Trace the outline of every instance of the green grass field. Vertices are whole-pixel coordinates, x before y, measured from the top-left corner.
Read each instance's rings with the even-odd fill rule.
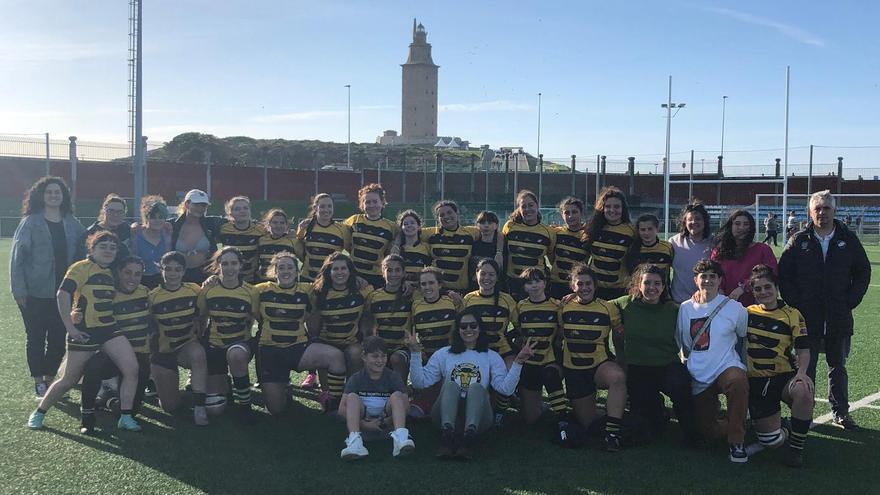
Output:
[[[528,428],[514,419],[500,432],[494,432],[476,449],[474,460],[468,463],[435,461],[438,435],[428,423],[420,422],[409,425],[417,447],[414,456],[399,460],[392,459],[390,440],[367,442],[371,457],[355,464],[344,464],[338,457],[346,434],[343,422],[321,414],[314,399],[299,396],[291,412],[277,419],[262,413],[260,423],[251,427],[241,427],[232,417],[216,418],[208,428],[193,427],[188,413],[173,416],[162,413],[155,402],[147,404],[141,419],[143,433],[117,432],[112,417],[99,414],[99,434],[95,438],[79,435],[78,390],[47,415],[45,431],[29,431],[24,424],[35,406],[32,383],[25,364],[25,337],[20,315],[8,290],[9,239],[0,241],[0,349],[0,493],[140,493],[163,494],[224,493],[364,493],[523,493],[741,493],[747,489],[768,493],[872,493],[880,481],[877,464],[880,443],[880,401],[851,412],[864,429],[853,434],[827,424],[818,426],[808,437],[805,468],[796,472],[781,465],[779,452],[761,452],[744,465],[734,465],[727,460],[725,444],[705,450],[686,450],[678,446],[678,430],[673,424],[664,438],[649,446],[608,454],[593,448],[566,450],[549,442],[550,425]],[[880,342],[875,337],[880,308],[880,248],[868,248],[875,272],[867,297],[856,312],[856,327],[849,367],[852,402],[880,391]],[[828,393],[821,363],[817,388],[819,399]],[[830,411],[826,402],[817,403],[816,418]]]

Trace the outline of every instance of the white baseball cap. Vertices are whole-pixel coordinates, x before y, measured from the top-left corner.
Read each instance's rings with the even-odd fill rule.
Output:
[[[186,193],[184,200],[189,202],[193,204],[203,204],[210,205],[209,197],[204,191],[197,189],[192,189]]]

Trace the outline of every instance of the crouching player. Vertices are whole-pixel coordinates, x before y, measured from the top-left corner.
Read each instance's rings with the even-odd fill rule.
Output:
[[[789,434],[789,448],[784,462],[791,467],[800,467],[803,463],[803,448],[812,419],[814,404],[814,385],[806,373],[810,358],[810,351],[804,319],[798,310],[779,300],[777,277],[767,265],[757,265],[752,270],[749,283],[757,303],[748,307],[748,353],[749,409],[759,441],[765,447],[775,448],[783,444],[786,436],[781,427],[780,402],[785,401],[791,408],[791,430]],[[792,349],[796,349],[796,360],[792,355]]]
[[[182,282],[187,267],[185,257],[182,252],[173,251],[163,255],[160,261],[161,285],[149,293],[150,309],[157,326],[157,335],[151,361],[151,374],[156,384],[160,405],[167,412],[175,411],[181,404],[178,367],[183,367],[191,370],[191,376],[194,424],[202,426],[209,424],[207,404],[214,410],[225,408],[225,396],[218,394],[211,397],[206,397],[207,365],[205,350],[196,338],[199,324],[197,302],[200,289],[198,284]]]
[[[406,415],[409,408],[409,403],[404,382],[397,372],[387,367],[387,349],[384,341],[375,335],[364,338],[362,356],[364,368],[348,378],[345,389],[345,394],[339,408],[339,414],[345,418],[349,434],[346,440],[346,446],[341,452],[341,458],[345,460],[354,460],[366,457],[369,453],[363,444],[362,431],[388,432],[393,442],[392,456],[396,457],[409,454],[414,450],[415,446],[405,425]]]
[[[273,416],[282,413],[287,405],[287,386],[290,382],[291,371],[301,371],[315,369],[328,370],[329,395],[332,401],[338,402],[342,394],[346,371],[345,357],[342,351],[330,345],[319,343],[309,343],[306,326],[313,324],[313,296],[311,284],[303,282],[298,283],[299,273],[295,255],[287,250],[273,255],[265,274],[276,281],[258,284],[256,288],[259,292],[260,304],[258,353],[260,358],[257,372],[262,388],[267,409]]]

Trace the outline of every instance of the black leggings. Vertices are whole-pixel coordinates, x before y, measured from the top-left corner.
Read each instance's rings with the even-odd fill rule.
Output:
[[[24,323],[26,334],[26,353],[28,366],[32,377],[55,376],[65,353],[65,347],[66,331],[60,317],[56,299],[28,297],[24,307],[19,306]]]
[[[117,367],[106,353],[99,351],[87,362],[84,372],[81,388],[81,408],[82,412],[94,411],[96,398],[101,386],[102,380],[113,378],[120,373]],[[141,408],[143,401],[144,391],[150,376],[150,356],[147,354],[135,353],[138,363],[138,382],[132,408],[133,414],[137,414]]]
[[[644,366],[629,364],[627,370],[627,385],[631,412],[645,421],[646,426],[652,437],[658,436],[665,430],[667,419],[665,415],[663,398],[661,392],[671,399],[676,417],[686,439],[697,438],[691,388],[691,376],[685,366],[677,361],[665,366]]]

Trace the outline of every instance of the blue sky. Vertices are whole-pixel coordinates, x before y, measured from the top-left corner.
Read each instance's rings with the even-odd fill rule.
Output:
[[[720,148],[722,95],[726,95],[725,162],[731,166],[771,162],[783,146],[785,66],[791,65],[791,164],[806,162],[806,145],[880,145],[880,38],[874,28],[880,9],[877,2],[678,2],[558,2],[272,1],[144,0],[144,79],[145,133],[155,142],[188,131],[269,138],[346,140],[346,84],[352,84],[352,139],[371,143],[383,129],[400,129],[400,64],[406,60],[413,16],[425,25],[440,72],[439,134],[460,136],[476,144],[523,146],[533,154],[537,146],[537,93],[542,92],[541,152],[554,159],[576,154],[591,165],[600,152],[616,159],[633,154],[648,171],[664,152],[667,76],[673,75],[673,100],[688,104],[672,122],[673,163],[682,162],[693,148],[699,157],[710,161]],[[124,142],[127,138],[127,2],[99,0],[84,2],[4,0],[0,20],[0,133],[48,133],[60,137],[75,134],[82,140]],[[816,163],[831,163],[842,154],[848,167],[880,167],[880,149],[818,148]],[[737,154],[737,150],[773,150]]]

